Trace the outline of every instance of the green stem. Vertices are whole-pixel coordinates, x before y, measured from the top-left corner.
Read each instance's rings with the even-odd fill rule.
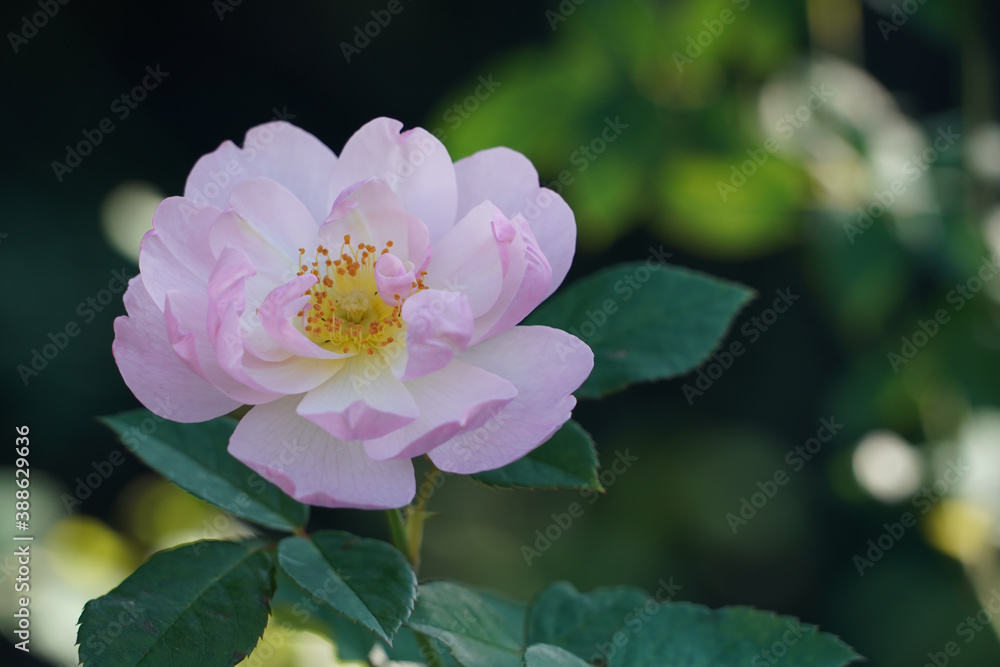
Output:
[[[386,511],[386,515],[388,520],[392,542],[403,554],[410,558],[410,552],[408,542],[406,535],[405,523],[401,509],[391,509]]]
[[[419,495],[414,503],[405,510],[394,509],[386,511],[392,542],[408,559],[415,573],[419,570],[421,549],[423,536],[423,524],[428,515],[425,511],[428,497]],[[443,661],[431,638],[414,630],[414,634],[420,647],[420,652],[428,667],[444,667]],[[432,482],[429,488],[435,488],[434,483],[442,473],[431,463],[424,480]]]
[[[415,570],[419,569],[421,558],[424,522],[432,515],[425,511],[430,495],[437,486],[437,480],[444,474],[428,461],[430,467],[425,474],[424,483],[420,485],[415,502],[405,511],[405,527],[406,537],[410,550],[410,559]],[[430,493],[422,493],[422,489],[431,489]]]

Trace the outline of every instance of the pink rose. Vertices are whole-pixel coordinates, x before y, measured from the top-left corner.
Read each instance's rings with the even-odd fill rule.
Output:
[[[142,403],[165,419],[194,423],[224,415],[246,403],[254,406],[239,423],[228,446],[231,454],[302,502],[333,507],[387,508],[405,506],[416,493],[411,457],[427,454],[445,472],[472,473],[507,465],[547,440],[570,416],[576,390],[593,369],[593,352],[573,335],[552,328],[515,326],[558,287],[568,271],[575,247],[575,220],[562,198],[539,185],[537,173],[525,156],[506,148],[488,149],[453,164],[445,146],[422,128],[401,132],[401,122],[380,117],[361,128],[347,143],[339,157],[309,133],[282,121],[250,129],[241,150],[228,141],[195,163],[182,196],[162,201],[140,248],[139,270],[124,298],[129,315],[116,319],[113,351],[125,382]]]

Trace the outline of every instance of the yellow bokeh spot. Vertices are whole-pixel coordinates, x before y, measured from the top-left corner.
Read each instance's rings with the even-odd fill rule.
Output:
[[[247,526],[230,515],[207,503],[196,498],[164,479],[151,477],[142,477],[130,483],[119,497],[117,509],[126,528],[153,551],[171,547],[181,543],[203,539],[237,539],[254,534]]]
[[[328,639],[312,632],[294,629],[277,621],[272,617],[269,621],[264,633],[251,655],[239,663],[237,667],[364,667],[369,663],[356,661],[342,661],[337,658],[335,645]]]
[[[990,512],[977,505],[957,500],[945,499],[933,509],[926,521],[926,531],[929,542],[937,549],[967,565],[980,562],[983,557],[991,551],[991,537],[993,532],[994,518]]]
[[[705,256],[723,258],[743,258],[763,255],[784,247],[796,238],[799,225],[796,211],[801,207],[808,193],[808,181],[801,169],[770,154],[762,144],[750,150],[764,163],[759,165],[747,153],[721,157],[705,155],[689,155],[666,161],[661,169],[657,191],[660,201],[660,213],[656,229],[672,242],[692,252]]]
[[[91,583],[103,582],[102,588],[111,588],[120,582],[124,574],[133,571],[143,560],[138,550],[124,538],[98,519],[82,515],[75,515],[57,522],[45,537],[45,546],[52,559],[52,565],[61,577],[67,581],[75,581],[83,572]]]

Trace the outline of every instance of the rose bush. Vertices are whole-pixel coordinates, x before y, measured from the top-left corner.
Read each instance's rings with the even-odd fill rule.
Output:
[[[411,458],[425,454],[444,472],[473,473],[507,465],[545,441],[570,417],[576,390],[593,369],[592,351],[572,335],[549,327],[515,326],[561,284],[571,264],[576,237],[573,213],[558,195],[540,186],[536,171],[524,156],[507,148],[492,148],[453,163],[444,145],[420,127],[402,133],[400,122],[380,117],[350,137],[339,157],[311,134],[278,121],[249,130],[242,149],[227,141],[194,164],[182,197],[167,198],[158,208],[140,250],[139,269],[124,298],[128,315],[116,319],[113,352],[126,384],[147,409],[179,423],[204,421],[252,404],[230,439],[229,452],[301,502],[332,507],[389,508],[406,505],[416,493]]]

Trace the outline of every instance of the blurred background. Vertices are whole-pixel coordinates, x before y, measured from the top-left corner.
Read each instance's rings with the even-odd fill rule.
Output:
[[[455,159],[501,144],[523,152],[576,212],[580,243],[569,281],[619,261],[645,258],[662,247],[675,263],[750,285],[759,295],[738,317],[724,345],[741,342],[746,353],[697,374],[580,404],[574,416],[594,435],[604,466],[605,493],[497,491],[451,475],[432,498],[422,576],[458,578],[520,600],[560,578],[584,590],[626,582],[654,591],[665,581],[682,586],[676,598],[714,606],[744,604],[794,615],[841,636],[876,665],[921,665],[952,641],[961,649],[950,665],[997,665],[1000,651],[990,600],[1000,600],[1000,278],[1000,130],[996,106],[999,6],[982,0],[621,0],[512,0],[498,5],[422,0],[268,3],[258,0],[152,3],[15,0],[2,8],[3,156],[0,181],[0,318],[4,428],[27,423],[32,435],[32,520],[38,534],[32,572],[33,661],[3,645],[26,664],[76,665],[75,623],[85,601],[109,591],[155,550],[188,540],[242,535],[250,530],[151,474],[93,417],[137,407],[111,359],[112,320],[123,312],[121,278],[135,275],[138,243],[160,198],[179,193],[197,157],[277,116],[298,124],[338,151],[355,129],[381,114],[435,131]],[[265,665],[334,665],[333,649],[321,632],[276,643]],[[318,509],[310,525],[386,536],[382,513]],[[10,607],[14,560],[6,548],[0,555],[4,607]],[[0,503],[12,514],[13,471],[0,473]],[[574,501],[585,509],[568,529],[551,527]],[[11,610],[4,608],[0,628],[10,638]]]

